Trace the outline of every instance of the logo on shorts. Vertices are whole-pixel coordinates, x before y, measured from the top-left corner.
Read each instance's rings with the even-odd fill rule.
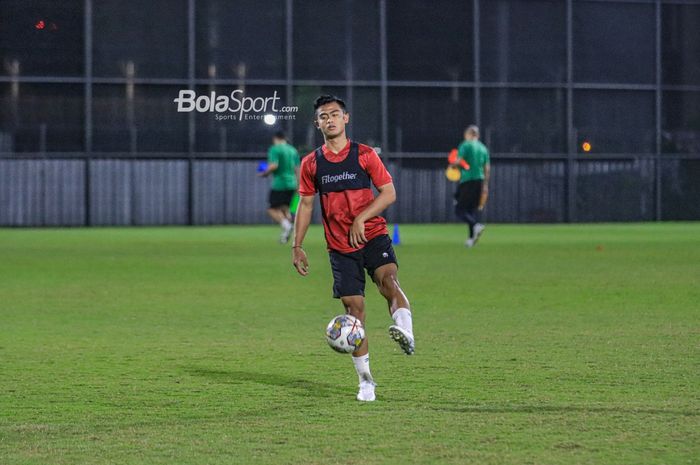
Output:
[[[388,256],[389,256],[387,252],[383,252],[385,253],[382,253],[382,257],[384,258],[388,258]]]

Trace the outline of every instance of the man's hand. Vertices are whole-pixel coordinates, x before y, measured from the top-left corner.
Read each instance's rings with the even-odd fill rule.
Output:
[[[301,247],[311,220],[314,196],[300,195],[300,199],[294,225],[294,239],[292,251],[293,266],[302,277],[307,275],[309,271],[309,266],[306,254]]]
[[[349,244],[354,248],[359,248],[361,244],[367,243],[367,239],[365,235],[365,222],[381,213],[383,211],[396,200],[396,192],[393,184],[391,182],[381,186],[376,186],[379,194],[367,208],[355,217],[349,232]]]
[[[278,163],[269,163],[267,168],[263,171],[256,174],[260,177],[267,177],[275,171],[276,171],[278,167]]]
[[[350,229],[349,236],[349,241],[350,245],[354,248],[359,248],[360,244],[363,244],[367,242],[365,235],[365,225],[364,221],[359,216],[354,220]]]
[[[305,251],[300,247],[292,247],[293,265],[296,269],[299,274],[303,276],[308,275],[309,271],[308,272],[309,266],[308,261]]]

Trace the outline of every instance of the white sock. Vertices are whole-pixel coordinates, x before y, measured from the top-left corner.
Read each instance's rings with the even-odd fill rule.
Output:
[[[411,311],[405,308],[399,308],[392,314],[392,318],[398,327],[405,330],[413,336],[412,317]]]
[[[369,354],[357,357],[351,356],[360,382],[364,381],[368,381],[373,382],[372,376],[370,372],[369,361]]]
[[[292,228],[292,224],[288,219],[284,218],[281,223],[281,226],[286,230],[290,229]]]

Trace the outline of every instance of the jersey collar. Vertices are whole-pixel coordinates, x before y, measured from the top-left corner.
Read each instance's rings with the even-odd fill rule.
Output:
[[[327,158],[343,158],[348,155],[351,143],[351,139],[348,139],[347,143],[337,154],[329,149],[325,144],[322,145],[322,149],[323,155]]]

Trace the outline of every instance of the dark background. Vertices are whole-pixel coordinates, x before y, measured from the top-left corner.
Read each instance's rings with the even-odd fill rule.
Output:
[[[487,215],[493,221],[587,221],[700,219],[700,1],[487,0],[341,0],[327,3],[313,0],[99,0],[0,0],[0,158],[0,224],[47,224],[46,190],[70,191],[83,203],[78,214],[72,201],[64,201],[74,212],[56,224],[94,224],[98,209],[113,208],[117,199],[100,206],[96,194],[103,193],[94,175],[110,160],[131,163],[171,163],[153,167],[153,178],[173,183],[172,192],[183,198],[179,214],[138,221],[132,215],[117,224],[255,222],[265,217],[241,218],[220,213],[199,220],[196,175],[204,170],[204,159],[233,164],[264,156],[273,129],[259,122],[217,122],[210,115],[177,113],[173,101],[180,89],[225,92],[242,87],[248,96],[271,96],[276,89],[285,104],[300,106],[296,121],[281,124],[303,153],[321,142],[311,123],[313,98],[327,91],[347,98],[351,114],[350,136],[382,149],[382,155],[403,182],[403,201],[394,210],[397,221],[451,221],[450,199],[434,192],[453,189],[439,176],[447,152],[460,142],[464,126],[477,122],[492,153],[495,187]],[[29,179],[40,175],[37,214],[17,205],[25,184],[17,180],[25,170]],[[435,212],[418,214],[410,207],[412,197],[438,196]],[[46,166],[56,166],[55,182],[75,176],[76,189],[51,185]],[[138,194],[137,175],[128,174],[129,203],[156,193]],[[228,190],[200,194],[222,197]],[[582,143],[590,142],[591,152],[583,152]],[[48,160],[74,164],[45,165]]]

